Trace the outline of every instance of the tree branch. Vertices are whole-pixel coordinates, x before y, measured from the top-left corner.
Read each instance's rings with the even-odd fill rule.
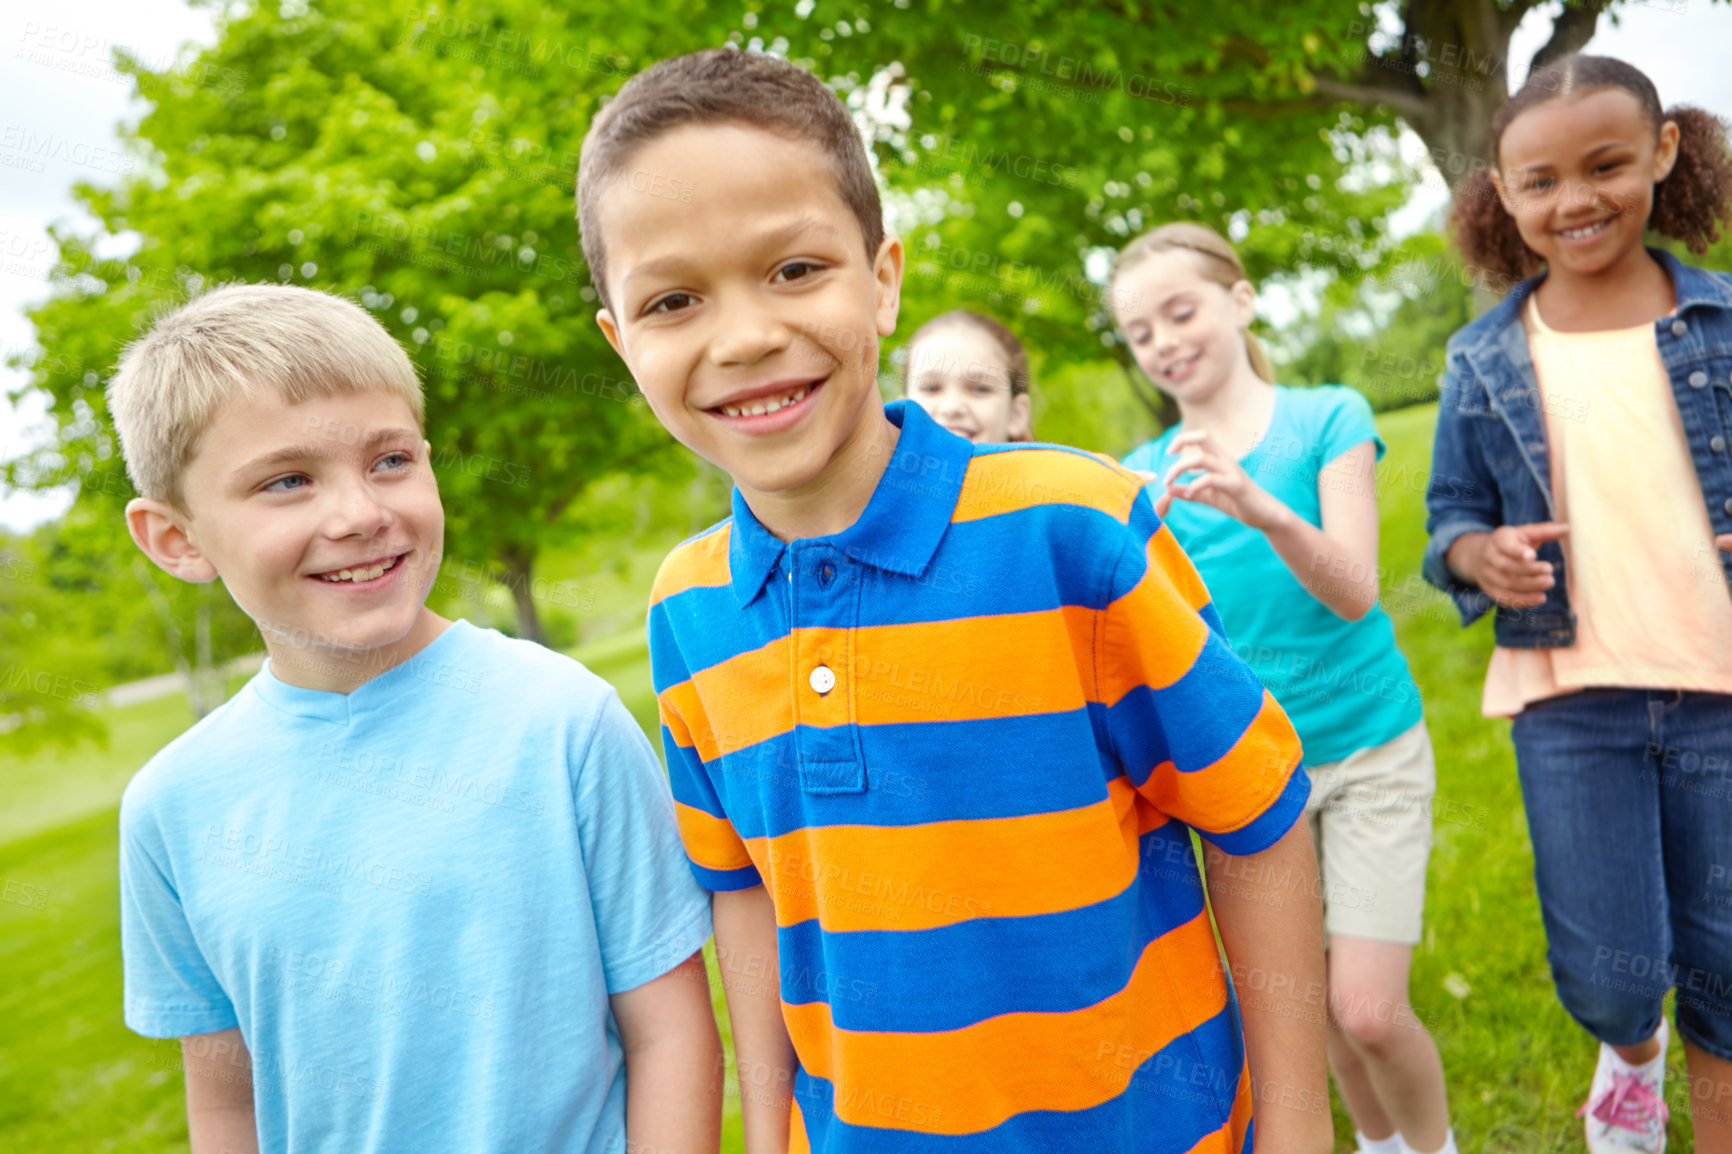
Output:
[[[1410,120],[1424,116],[1429,110],[1429,103],[1425,95],[1396,80],[1386,83],[1345,82],[1325,77],[1314,77],[1316,93],[1332,103],[1382,104]]]
[[[1551,38],[1534,56],[1530,73],[1568,55],[1580,51],[1591,39],[1596,31],[1599,8],[1595,0],[1576,6],[1568,6],[1555,18]]]

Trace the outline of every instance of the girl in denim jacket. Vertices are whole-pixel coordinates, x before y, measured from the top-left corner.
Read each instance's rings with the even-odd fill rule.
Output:
[[[1552,971],[1563,1006],[1603,1044],[1582,1115],[1590,1152],[1665,1149],[1663,996],[1675,986],[1698,1152],[1732,1152],[1732,452],[1732,277],[1696,269],[1642,243],[1646,228],[1703,252],[1732,215],[1732,169],[1724,123],[1696,108],[1664,110],[1648,77],[1619,60],[1578,54],[1535,71],[1493,120],[1495,168],[1482,169],[1456,197],[1457,242],[1477,271],[1516,283],[1505,299],[1450,340],[1428,497],[1427,579],[1452,594],[1467,625],[1495,606],[1496,642],[1482,701],[1486,716],[1510,716]]]

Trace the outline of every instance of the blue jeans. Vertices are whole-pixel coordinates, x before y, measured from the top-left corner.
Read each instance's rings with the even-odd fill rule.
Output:
[[[1589,689],[1532,704],[1514,719],[1512,733],[1535,858],[1535,874],[1556,988],[1562,1004],[1595,1038],[1612,1045],[1632,1045],[1649,1038],[1659,1026],[1665,992],[1677,987],[1677,1030],[1688,1042],[1717,1057],[1732,1060],[1732,695],[1672,690]]]

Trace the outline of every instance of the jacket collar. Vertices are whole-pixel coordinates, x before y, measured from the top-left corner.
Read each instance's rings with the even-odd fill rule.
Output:
[[[1679,260],[1668,251],[1650,247],[1646,250],[1666,271],[1674,288],[1677,314],[1681,316],[1692,308],[1732,308],[1732,290],[1724,280]],[[1507,330],[1520,322],[1521,312],[1526,300],[1545,278],[1544,272],[1517,284],[1503,300],[1469,325],[1462,335],[1471,337],[1464,345],[1464,350],[1471,356],[1503,342]]]
[[[917,578],[923,575],[949,526],[974,449],[968,441],[945,430],[913,402],[903,399],[884,406],[884,417],[901,430],[897,444],[867,506],[855,523],[836,535],[792,542],[797,549],[817,545],[835,548],[853,560],[887,572]],[[755,599],[789,545],[775,537],[756,519],[737,486],[732,495],[733,525],[729,549],[730,580],[737,601],[743,608]]]

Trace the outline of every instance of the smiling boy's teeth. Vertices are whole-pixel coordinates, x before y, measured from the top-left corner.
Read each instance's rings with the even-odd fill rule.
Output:
[[[802,387],[794,392],[780,397],[758,399],[739,405],[723,405],[720,410],[727,416],[733,417],[767,415],[799,402],[809,391],[809,387]]]
[[[361,583],[375,579],[394,566],[395,559],[366,568],[358,569],[344,569],[334,572],[320,575],[323,580],[333,583],[344,582]]]

